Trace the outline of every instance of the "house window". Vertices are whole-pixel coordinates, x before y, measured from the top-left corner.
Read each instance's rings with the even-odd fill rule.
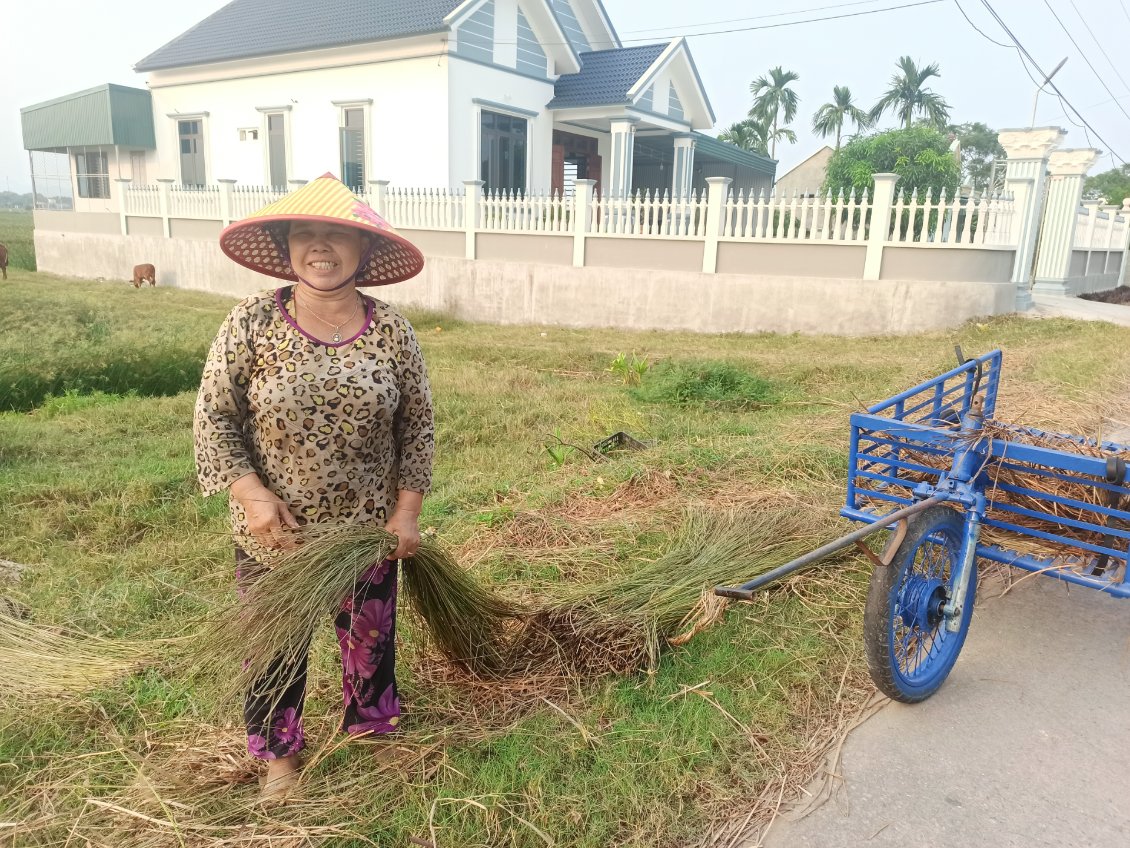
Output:
[[[205,162],[203,140],[203,121],[199,119],[178,121],[178,134],[182,185],[190,186],[205,186]]]
[[[484,183],[484,190],[491,192],[525,192],[527,185],[527,171],[526,167],[528,124],[527,119],[485,110],[481,111],[480,126],[480,178]]]
[[[366,178],[365,167],[365,108],[342,108],[340,135],[340,149],[342,181],[353,190],[363,190]]]
[[[75,155],[75,167],[78,189],[79,198],[108,199],[110,195],[108,160],[105,152],[97,151],[80,153]]]
[[[281,113],[269,113],[267,117],[267,134],[269,175],[270,185],[276,188],[285,188],[287,181],[287,161],[285,123],[285,116]]]
[[[243,128],[239,130],[239,140],[242,142],[257,141],[259,137],[259,132],[258,128]]]

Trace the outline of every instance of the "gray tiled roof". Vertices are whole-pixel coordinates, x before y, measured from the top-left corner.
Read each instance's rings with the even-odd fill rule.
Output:
[[[560,76],[555,85],[555,95],[547,107],[554,109],[587,106],[621,104],[628,101],[627,93],[667,47],[667,43],[580,53],[582,65],[581,71],[575,74]]]
[[[146,71],[389,39],[446,30],[443,18],[460,4],[459,0],[291,0],[235,0],[137,63],[135,70]]]

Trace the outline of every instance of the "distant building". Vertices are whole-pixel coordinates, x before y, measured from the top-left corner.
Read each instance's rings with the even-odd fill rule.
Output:
[[[777,195],[798,193],[805,194],[818,194],[826,176],[828,164],[834,152],[830,146],[824,146],[793,168],[784,174],[776,181],[775,190]]]

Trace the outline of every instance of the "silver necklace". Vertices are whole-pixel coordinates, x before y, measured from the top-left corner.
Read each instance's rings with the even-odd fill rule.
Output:
[[[334,331],[331,337],[331,341],[339,344],[342,340],[341,329],[355,318],[361,306],[362,302],[360,296],[353,311],[345,320],[338,324],[329,321],[321,316],[311,308],[308,305],[302,308],[309,312],[316,318],[326,325],[332,327]],[[295,305],[297,310],[298,302],[296,295],[295,300]]]

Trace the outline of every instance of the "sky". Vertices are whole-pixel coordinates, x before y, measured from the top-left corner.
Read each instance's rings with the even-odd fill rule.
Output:
[[[1030,126],[1037,85],[1025,74],[1019,54],[1009,40],[980,0],[942,0],[874,14],[857,14],[923,0],[693,0],[603,0],[624,44],[658,43],[685,34],[717,118],[716,132],[745,117],[751,104],[750,82],[778,65],[798,73],[799,110],[793,125],[799,141],[777,147],[780,175],[827,143],[811,133],[812,112],[831,99],[833,85],[847,85],[861,105],[870,107],[886,88],[900,55],[940,66],[941,74],[930,86],[950,103],[952,122],[980,121],[997,129]],[[25,2],[5,4],[5,42],[0,54],[0,190],[30,191],[28,156],[22,147],[19,108],[108,82],[144,87],[144,77],[131,70],[134,63],[221,7],[226,0],[198,0],[190,4],[156,3],[151,0],[103,0],[92,15],[89,0],[53,0],[43,5]],[[1092,173],[1130,161],[1130,64],[1125,61],[1124,45],[1130,42],[1130,0],[989,0],[992,7],[1046,73],[1067,56],[1053,82],[1095,131],[1089,137],[1052,91],[1039,96],[1035,126],[1061,126],[1069,131],[1065,147],[1096,147],[1105,151]],[[851,17],[764,28],[834,15]],[[962,8],[985,35],[979,34],[961,14]],[[1122,66],[1111,65],[1103,51]]]

